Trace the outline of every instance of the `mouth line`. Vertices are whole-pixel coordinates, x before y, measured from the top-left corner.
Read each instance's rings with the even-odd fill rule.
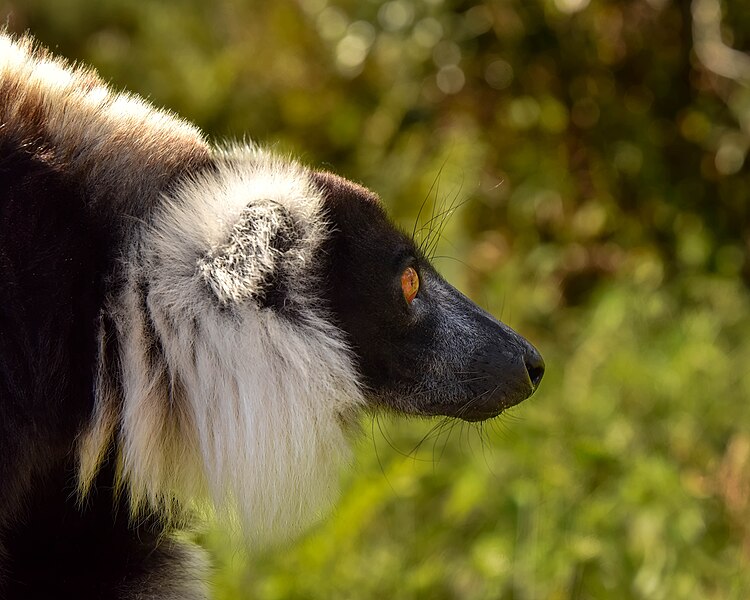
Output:
[[[455,415],[453,418],[459,419],[465,422],[474,423],[487,421],[498,417],[504,413],[506,409],[502,408],[497,411],[493,411],[485,413],[469,415]]]
[[[533,385],[529,385],[528,390],[510,390],[493,398],[491,394],[487,402],[481,402],[482,395],[478,395],[463,402],[449,403],[433,403],[409,407],[411,413],[426,416],[442,416],[459,419],[468,422],[478,422],[496,418],[508,409],[518,405],[532,396],[535,390]]]
[[[505,382],[492,389],[471,390],[471,395],[458,394],[454,396],[448,394],[443,400],[418,401],[409,390],[403,391],[394,390],[388,395],[373,394],[368,397],[367,408],[371,410],[384,410],[398,414],[425,417],[446,417],[472,423],[486,421],[497,417],[507,410],[523,402],[535,393],[536,387],[527,376],[525,381]]]
[[[471,410],[471,406],[468,404],[434,404],[423,406],[413,407],[410,412],[416,415],[430,417],[446,417],[458,419],[468,422],[478,422],[488,420],[496,417],[502,414],[509,406],[502,405],[485,410]]]

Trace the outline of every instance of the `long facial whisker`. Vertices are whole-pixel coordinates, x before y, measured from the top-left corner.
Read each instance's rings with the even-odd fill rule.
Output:
[[[397,446],[388,433],[384,428],[382,423],[378,415],[375,415],[375,421],[377,421],[378,431],[379,429],[380,434],[392,450],[398,454],[405,457],[411,457],[411,455],[406,453]]]
[[[376,413],[371,420],[371,437],[377,461],[381,472],[384,477],[389,484],[390,485],[387,474],[383,465],[377,445],[375,433],[375,427],[378,417]]]
[[[482,400],[485,396],[494,394],[500,386],[496,385],[492,390],[487,390],[469,400],[459,411],[456,416],[459,418],[461,418],[472,408]]]
[[[497,474],[488,457],[488,452],[491,447],[491,445],[488,434],[485,427],[486,422],[479,422],[479,428],[481,445],[483,461],[493,477],[497,478]],[[494,420],[490,421],[490,427],[494,421]]]
[[[416,460],[416,454],[425,442],[434,436],[438,439],[442,432],[451,419],[448,417],[442,417],[437,423],[430,428],[430,429],[420,440],[414,447],[410,453],[414,455]]]
[[[440,218],[439,222],[434,235],[431,233],[430,237],[431,239],[425,250],[425,254],[430,258],[435,253],[438,244],[443,235],[445,228],[451,217],[458,209],[469,201],[469,197],[459,202],[458,200],[459,199],[462,186],[461,184],[452,198],[448,209],[442,211],[436,218]]]
[[[447,423],[449,425],[448,432],[446,436],[445,441],[441,449],[437,459],[435,459],[436,446],[440,436],[437,436],[433,445],[432,453],[433,457],[433,463],[437,464],[442,458],[446,449],[452,433],[454,429],[459,421],[455,419],[449,419]]]
[[[469,197],[459,202],[456,201],[460,194],[460,190],[454,195],[450,205],[446,208],[441,208],[437,213],[433,213],[428,221],[422,224],[416,232],[418,234],[427,229],[428,235],[424,241],[428,243],[434,233],[440,234],[451,217],[458,209],[469,201]],[[437,220],[438,223],[437,227],[432,227]]]
[[[426,204],[436,186],[439,187],[439,181],[444,168],[447,163],[447,158],[440,167],[422,202],[413,226],[412,236],[412,240],[416,241],[415,236],[417,232],[417,228],[419,224],[419,220]],[[420,228],[421,231],[424,228]]]

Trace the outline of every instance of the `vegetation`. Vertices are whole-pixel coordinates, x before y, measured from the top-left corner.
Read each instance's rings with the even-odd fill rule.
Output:
[[[118,87],[128,87],[198,123],[216,139],[248,136],[360,181],[379,192],[399,223],[411,231],[421,204],[452,209],[437,254],[437,266],[459,287],[532,340],[543,352],[549,369],[538,395],[497,420],[479,427],[439,421],[367,419],[357,463],[336,513],[297,544],[248,559],[232,551],[217,532],[204,536],[217,555],[217,599],[324,599],[750,598],[750,172],[745,161],[750,142],[750,55],[750,14],[744,0],[487,0],[484,4],[445,0],[300,0],[296,3],[229,0],[173,2],[6,0],[3,9],[11,30],[29,30],[58,52],[93,64]]]

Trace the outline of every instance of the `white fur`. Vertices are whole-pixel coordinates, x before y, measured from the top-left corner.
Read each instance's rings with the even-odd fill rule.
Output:
[[[347,432],[351,417],[362,402],[348,351],[315,299],[313,254],[325,235],[320,194],[309,184],[304,171],[296,165],[249,148],[232,151],[220,159],[219,171],[185,183],[143,237],[139,255],[130,266],[129,284],[116,320],[127,324],[140,313],[138,284],[145,277],[148,286],[147,309],[163,348],[168,388],[179,390],[170,398],[165,397],[162,369],[148,369],[143,352],[142,327],[121,327],[124,348],[123,471],[136,503],[142,500],[167,509],[176,501],[183,505],[194,499],[205,499],[229,520],[239,516],[239,524],[256,542],[287,537],[314,521],[335,497],[339,470],[349,459]],[[224,241],[243,208],[270,200],[279,203],[306,227],[300,249],[288,257],[277,257],[280,267],[292,273],[297,288],[285,300],[302,312],[302,320],[294,323],[270,309],[260,309],[250,298],[239,296],[226,307],[232,296],[216,298],[198,268],[202,257]]]

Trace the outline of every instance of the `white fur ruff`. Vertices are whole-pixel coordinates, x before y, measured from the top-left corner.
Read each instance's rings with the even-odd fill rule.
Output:
[[[134,511],[153,510],[178,518],[184,509],[205,508],[238,526],[256,544],[293,535],[320,516],[335,498],[340,467],[349,461],[348,435],[363,400],[348,349],[319,302],[313,257],[328,233],[322,213],[323,200],[303,167],[247,146],[216,150],[209,147],[198,129],[132,95],[115,93],[93,72],[53,57],[24,37],[19,40],[0,32],[0,123],[8,137],[45,152],[43,157],[81,185],[93,213],[120,223],[121,268],[102,315],[95,408],[91,423],[79,436],[80,490],[84,497],[110,447],[116,447],[122,484],[130,495]],[[279,272],[287,282],[282,299],[289,312],[266,309],[257,300],[265,283]],[[272,244],[275,235],[293,221],[293,247]]]
[[[138,257],[129,265],[129,285],[114,313],[124,345],[124,402],[121,431],[123,472],[136,505],[143,501],[169,511],[176,501],[181,507],[202,498],[224,518],[236,520],[255,543],[282,539],[315,521],[337,496],[339,470],[349,459],[348,431],[352,415],[363,402],[347,349],[317,303],[309,301],[316,282],[311,273],[312,254],[325,235],[320,194],[311,187],[302,168],[249,148],[228,153],[217,172],[186,183],[143,237]],[[244,208],[272,201],[279,204],[305,226],[301,248],[287,256],[261,256],[260,267],[283,268],[299,285],[285,300],[302,310],[303,320],[293,323],[273,310],[259,308],[241,288],[253,285],[254,272],[234,284],[241,289],[213,296],[199,267],[203,256],[223,243]],[[146,310],[163,351],[163,364],[149,364],[145,322],[133,327],[133,319],[144,319],[140,286],[147,281]]]

